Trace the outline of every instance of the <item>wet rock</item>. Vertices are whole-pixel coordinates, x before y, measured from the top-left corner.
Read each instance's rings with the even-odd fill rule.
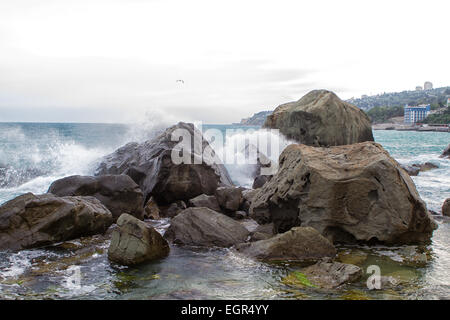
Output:
[[[212,195],[219,186],[231,186],[232,182],[224,166],[216,155],[213,155],[212,149],[208,142],[204,139],[201,132],[192,124],[181,122],[169,128],[153,140],[149,140],[141,144],[135,143],[130,143],[120,148],[113,153],[105,157],[96,171],[96,175],[115,174],[127,174],[140,186],[146,200],[153,196],[159,205],[169,204],[179,200],[187,201],[201,194]],[[172,155],[185,159],[190,159],[189,164],[182,161],[173,161]],[[180,136],[182,134],[188,134],[188,137]]]
[[[277,129],[289,139],[293,139],[303,144],[315,146],[329,146],[344,145],[367,141],[373,141],[372,130],[370,120],[364,112],[358,108],[340,99],[332,92],[325,90],[313,90],[297,101],[284,104],[277,107],[272,114],[267,117],[264,127]]]
[[[211,196],[206,195],[205,193],[194,198],[189,200],[188,205],[190,207],[206,207],[212,210],[220,212],[219,211],[221,210],[218,202],[215,196],[211,195]]]
[[[443,152],[440,157],[442,158],[446,158],[450,159],[450,143]]]
[[[215,196],[218,202],[220,207],[224,212],[228,213],[232,213],[239,210],[239,209],[243,203],[242,188],[238,187],[218,187],[215,192]]]
[[[363,274],[361,268],[355,265],[336,262],[331,261],[331,259],[324,259],[311,266],[305,268],[300,271],[307,277],[310,282],[319,287],[329,289],[338,287],[342,285],[352,283],[360,280]]]
[[[314,229],[310,227],[297,227],[266,240],[262,240],[254,242],[241,244],[236,247],[236,250],[250,257],[266,261],[283,260],[313,261],[325,257],[335,257],[336,251],[331,243]]]
[[[111,243],[108,252],[108,258],[112,261],[124,265],[134,265],[153,260],[162,258],[168,255],[170,250],[167,242],[155,229],[143,222],[128,214],[122,214],[117,221],[117,225],[112,234]]]
[[[144,214],[145,218],[156,220],[160,219],[160,212],[161,212],[158,205],[152,196],[147,202],[144,208]]]
[[[365,142],[352,145],[326,148],[316,148],[304,145],[290,145],[280,154],[280,168],[277,174],[257,192],[250,208],[250,216],[261,224],[273,222],[277,232],[283,232],[295,226],[311,226],[334,242],[381,242],[391,244],[401,244],[425,242],[429,241],[433,231],[437,226],[419,195],[412,180],[393,158],[378,144],[373,142]]]
[[[233,218],[238,219],[236,220],[241,220],[246,218],[247,217],[247,213],[244,211],[236,211],[233,216]]]
[[[340,262],[347,264],[357,265],[360,266],[367,260],[368,256],[368,254],[362,251],[358,250],[345,250],[347,251],[342,251],[338,253],[337,260]]]
[[[439,168],[439,166],[434,164],[430,162],[426,162],[423,164],[419,164],[420,170],[421,172],[426,171],[437,168]]]
[[[248,213],[250,208],[251,203],[255,195],[258,191],[259,190],[251,189],[243,189],[242,192],[243,202],[241,206],[242,210],[243,210]]]
[[[416,176],[420,173],[418,172],[423,172],[440,167],[430,162],[426,162],[422,164],[402,165],[400,166],[411,176]]]
[[[415,246],[406,246],[401,248],[400,248],[397,253],[402,257],[404,264],[418,267],[422,267],[426,265],[431,258],[431,254],[422,248],[418,248]]]
[[[258,175],[254,180],[252,187],[253,189],[257,189],[262,187],[266,182],[270,181],[270,180],[272,177],[272,175]]]
[[[122,213],[128,213],[139,219],[143,219],[143,211],[144,199],[143,194],[138,185],[127,175],[106,175],[97,177],[76,175],[67,177],[54,181],[50,186],[48,192],[58,196],[92,196],[96,198],[108,208],[111,212],[115,222]]]
[[[208,246],[229,247],[245,241],[249,235],[249,231],[240,223],[222,214],[207,208],[196,208],[192,207],[185,210],[174,218],[173,218],[170,226],[165,234],[166,239],[179,244],[201,246]]]
[[[442,215],[449,217],[450,217],[450,198],[447,198],[444,202],[442,208]]]
[[[401,168],[405,170],[408,174],[408,175],[413,176],[418,176],[419,172],[420,172],[420,168],[416,166],[410,165],[401,165]]]
[[[184,201],[178,201],[173,203],[168,206],[163,207],[161,211],[161,215],[164,217],[172,218],[174,217],[187,208],[187,207]]]
[[[93,197],[58,197],[52,194],[35,195],[31,193],[27,193],[7,202],[0,207],[0,250],[8,249],[15,250],[45,246],[53,243],[105,232],[113,221],[111,212],[97,199]]]
[[[258,225],[256,229],[251,234],[250,242],[252,242],[262,240],[266,240],[271,238],[275,235],[274,232],[274,227],[273,223],[269,223],[271,224],[259,225]]]

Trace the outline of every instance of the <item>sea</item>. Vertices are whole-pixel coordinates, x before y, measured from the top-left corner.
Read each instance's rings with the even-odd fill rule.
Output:
[[[364,270],[364,280],[370,277],[369,266],[377,265],[383,275],[396,277],[401,284],[386,290],[371,290],[364,281],[333,290],[324,290],[294,285],[288,282],[289,276],[301,267],[292,263],[268,264],[243,257],[228,249],[172,247],[170,255],[165,259],[136,267],[122,267],[109,263],[106,252],[109,244],[107,239],[79,239],[47,247],[16,252],[0,251],[0,298],[5,299],[450,299],[450,221],[441,217],[437,217],[438,229],[434,232],[432,243],[426,246],[385,247],[347,246],[338,247],[339,256],[352,258]],[[123,124],[61,123],[0,123],[0,205],[16,196],[29,192],[37,194],[45,193],[54,180],[71,175],[92,175],[101,158],[128,142],[135,141],[141,142],[155,136],[160,129]],[[379,143],[401,164],[432,162],[439,168],[423,172],[412,178],[420,195],[430,210],[440,212],[442,204],[446,198],[450,198],[450,160],[438,158],[450,141],[450,134],[443,132],[431,132],[376,130],[374,134],[375,141]],[[203,126],[202,130],[216,129],[226,134],[226,141],[241,140],[261,132],[259,127],[208,124]],[[250,187],[252,181],[246,170],[234,165],[226,165],[235,184]],[[150,221],[159,232],[164,233],[170,222],[163,219],[158,221]],[[235,152],[233,144],[225,144],[223,152],[229,154]],[[86,250],[85,243],[95,241],[94,250]],[[411,253],[422,258],[419,262],[411,258]],[[282,147],[290,143],[284,140]],[[276,154],[270,158],[276,161]]]

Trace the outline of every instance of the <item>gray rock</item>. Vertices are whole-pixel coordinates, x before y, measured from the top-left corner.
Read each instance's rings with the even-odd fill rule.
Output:
[[[171,204],[168,206],[162,208],[161,212],[160,212],[162,217],[172,218],[174,217],[187,208],[186,204],[184,203],[185,202],[180,200]]]
[[[270,181],[270,180],[272,177],[272,175],[258,175],[254,180],[252,187],[253,189],[257,189],[262,187],[266,182]]]
[[[187,209],[172,219],[171,224],[165,234],[166,239],[179,244],[201,246],[208,246],[229,247],[245,241],[249,234],[248,230],[240,223],[222,214],[207,208],[196,208],[192,207]]]
[[[422,164],[402,165],[400,166],[411,176],[416,176],[420,173],[418,172],[423,172],[440,167],[430,162],[426,162]]]
[[[102,203],[111,211],[114,221],[123,213],[128,213],[139,219],[143,219],[143,213],[144,199],[143,194],[138,185],[127,175],[108,175],[97,177],[75,175],[67,177],[54,181],[50,186],[48,192],[60,196],[92,196],[96,198]]]
[[[302,269],[302,273],[306,276],[311,283],[319,287],[329,289],[338,287],[342,285],[352,283],[357,281],[361,279],[363,273],[361,269],[357,266],[350,264],[346,264],[338,262],[334,262],[329,259],[323,259],[315,264],[306,268]]]
[[[96,171],[96,175],[115,174],[127,174],[139,185],[147,200],[152,195],[159,205],[169,204],[178,200],[186,201],[202,194],[212,195],[219,186],[231,186],[232,182],[224,166],[216,155],[203,151],[211,149],[210,145],[203,137],[201,132],[192,124],[181,122],[169,128],[156,138],[140,144],[136,143],[129,143],[103,159]],[[197,137],[190,147],[190,151],[180,145],[179,140],[173,141],[181,130],[193,137]],[[178,154],[182,151],[185,158],[191,159],[191,163],[183,163],[177,164],[172,161],[172,153]],[[185,145],[188,142],[180,138]]]
[[[368,242],[377,241],[389,244],[400,244],[428,242],[437,226],[418,193],[412,180],[393,158],[378,144],[373,142],[326,148],[317,148],[304,145],[289,145],[280,156],[280,169],[274,177],[260,189],[253,200],[250,210],[250,216],[261,224],[274,222],[276,231],[283,232],[295,226],[311,226],[334,242]]]
[[[243,203],[242,188],[238,187],[220,187],[215,190],[215,196],[218,202],[220,207],[224,212],[231,213],[239,210],[239,209]]]
[[[243,202],[241,205],[241,209],[246,212],[249,213],[250,206],[253,199],[258,190],[254,189],[243,189],[242,192]]]
[[[113,221],[111,212],[98,200],[92,197],[58,197],[52,194],[35,195],[31,193],[27,193],[7,202],[0,207],[0,250],[10,249],[11,250],[18,250],[43,246],[58,242],[105,232]]]
[[[450,143],[443,152],[440,157],[442,158],[446,158],[450,159]]]
[[[111,242],[108,251],[108,258],[112,261],[124,265],[134,265],[153,260],[162,258],[168,255],[170,250],[168,243],[155,229],[143,222],[128,214],[122,214],[117,221],[117,227],[112,231]]]
[[[315,146],[329,146],[344,145],[367,141],[373,141],[372,130],[370,120],[364,112],[358,108],[340,99],[332,92],[325,90],[315,90],[310,92],[297,101],[284,104],[277,107],[273,113],[267,117],[264,127],[277,129],[289,139],[293,139],[303,144]]]
[[[247,218],[247,213],[244,211],[237,211],[233,214],[233,218],[240,220]]]
[[[206,207],[212,210],[216,211],[220,211],[220,207],[218,202],[215,196],[212,195],[210,196],[203,194],[189,200],[188,205],[190,207]]]
[[[444,202],[442,206],[442,215],[450,217],[450,198],[447,198]]]
[[[269,261],[280,260],[315,261],[325,257],[333,257],[337,254],[334,247],[330,242],[314,229],[310,227],[296,227],[284,233],[279,234],[269,239],[248,243],[241,244],[236,247],[236,250],[246,255],[257,259]]]
[[[258,225],[254,231],[251,234],[250,242],[252,242],[262,240],[266,240],[271,238],[275,235],[274,230],[274,225],[275,224],[271,223],[270,224]]]
[[[401,165],[401,168],[405,170],[408,174],[408,175],[413,176],[418,176],[419,172],[420,172],[420,168],[416,166],[410,165]]]

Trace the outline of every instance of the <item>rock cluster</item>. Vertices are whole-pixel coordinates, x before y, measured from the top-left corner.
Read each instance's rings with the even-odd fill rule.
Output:
[[[187,201],[201,194],[212,195],[219,186],[231,186],[232,182],[224,166],[218,158],[210,152],[204,152],[211,149],[208,142],[203,138],[202,134],[193,124],[181,122],[169,128],[157,137],[141,144],[135,143],[130,143],[120,148],[113,153],[105,157],[96,170],[96,175],[117,174],[127,174],[140,186],[146,200],[152,196],[160,204],[169,204],[178,200]],[[190,163],[173,163],[172,158],[172,153],[178,154],[183,150],[183,157],[189,159]],[[192,138],[192,141],[184,141],[183,139]],[[185,134],[189,137],[180,137],[180,134]]]
[[[91,197],[82,197],[78,196],[72,197],[58,197],[51,194],[35,195],[31,193],[27,193],[7,202],[0,207],[0,250],[10,249],[11,250],[17,250],[45,246],[57,242],[105,232],[113,222],[113,218],[111,212],[95,198]]]
[[[268,164],[258,150],[257,164],[248,167],[249,173],[255,179],[253,189],[234,186],[224,166],[212,152],[210,145],[194,125],[181,122],[169,128],[154,139],[141,143],[129,143],[104,158],[98,167],[95,176],[73,176],[54,181],[45,195],[24,194],[0,206],[0,250],[17,250],[42,246],[83,236],[103,233],[116,221],[117,225],[111,227],[111,241],[107,256],[112,262],[124,265],[134,265],[168,256],[171,245],[233,248],[232,253],[264,261],[293,260],[309,265],[291,279],[323,288],[333,288],[359,280],[363,272],[355,265],[333,261],[337,251],[332,243],[343,242],[379,242],[390,244],[421,243],[429,240],[436,226],[407,172],[378,144],[374,143],[370,123],[364,112],[341,100],[331,92],[317,89],[298,101],[280,106],[267,119],[265,127],[277,128],[288,137],[303,143],[290,145],[280,155],[278,173],[270,176],[260,176],[257,170]],[[155,220],[163,218],[171,224],[163,236],[143,218]],[[172,157],[183,150],[192,163],[175,163]],[[180,132],[188,133],[193,139],[180,144]],[[441,211],[449,215],[450,203],[448,198]],[[417,169],[422,170],[431,167],[426,164]],[[192,142],[190,149],[186,147],[186,142]]]

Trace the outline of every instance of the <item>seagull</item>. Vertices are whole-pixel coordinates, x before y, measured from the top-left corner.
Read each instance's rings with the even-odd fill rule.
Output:
[[[176,82],[180,82],[184,84],[184,80],[179,79],[181,80],[176,80]]]

